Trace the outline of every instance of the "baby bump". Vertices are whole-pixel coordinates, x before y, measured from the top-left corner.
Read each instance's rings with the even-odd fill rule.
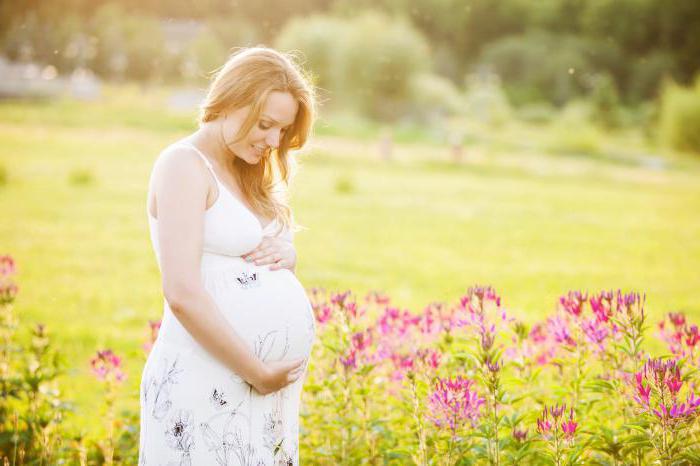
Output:
[[[266,267],[259,267],[239,260],[224,269],[210,270],[205,273],[204,283],[220,310],[238,333],[248,342],[251,348],[259,358],[265,361],[273,361],[308,357],[315,337],[315,325],[310,303],[303,287],[292,273],[286,269],[271,271]]]

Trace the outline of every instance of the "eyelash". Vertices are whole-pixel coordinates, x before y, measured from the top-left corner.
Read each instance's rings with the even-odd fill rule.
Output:
[[[261,123],[258,124],[259,128],[263,130],[266,130],[271,128],[271,126],[266,126],[266,127]],[[283,127],[282,132],[286,133],[288,130],[288,128],[284,128]]]

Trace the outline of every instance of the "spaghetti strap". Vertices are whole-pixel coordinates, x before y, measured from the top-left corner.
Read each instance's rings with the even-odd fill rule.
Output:
[[[181,142],[176,145],[180,145],[188,147],[194,150],[204,162],[207,167],[213,176],[217,183],[220,183],[211,163],[207,158],[197,147],[190,143],[185,142]]]

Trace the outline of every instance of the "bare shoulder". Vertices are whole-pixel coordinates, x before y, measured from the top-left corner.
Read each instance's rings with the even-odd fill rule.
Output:
[[[165,148],[158,156],[154,164],[151,176],[152,182],[181,183],[184,185],[192,185],[200,187],[208,185],[206,169],[204,162],[194,149],[178,144],[174,144]]]

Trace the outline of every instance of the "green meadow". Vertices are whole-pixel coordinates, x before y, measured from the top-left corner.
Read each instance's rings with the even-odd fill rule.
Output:
[[[700,310],[700,162],[668,157],[661,166],[643,154],[654,153],[635,132],[586,135],[592,140],[567,146],[581,129],[574,124],[549,128],[506,122],[496,129],[469,123],[462,162],[453,162],[449,149],[435,134],[418,128],[396,129],[391,161],[379,157],[378,146],[383,129],[342,119],[320,120],[314,139],[300,155],[291,204],[301,229],[296,235],[299,280],[308,288],[350,289],[360,295],[373,289],[388,293],[396,305],[418,311],[431,301],[454,301],[473,284],[493,284],[513,314],[531,323],[553,310],[560,295],[571,289],[594,291],[619,288],[645,292],[652,325],[664,312],[683,310],[697,323]],[[90,382],[89,357],[98,349],[109,347],[125,358],[128,378],[123,397],[135,406],[149,319],[158,319],[163,309],[159,274],[150,243],[145,203],[149,173],[159,150],[195,129],[195,112],[185,114],[164,110],[165,91],[110,87],[101,101],[0,102],[0,170],[7,172],[0,190],[0,253],[11,254],[17,262],[20,291],[15,304],[26,334],[29,323],[44,322],[63,351],[68,372],[62,380],[66,398],[76,401],[78,414],[71,422],[88,423],[102,398]]]

